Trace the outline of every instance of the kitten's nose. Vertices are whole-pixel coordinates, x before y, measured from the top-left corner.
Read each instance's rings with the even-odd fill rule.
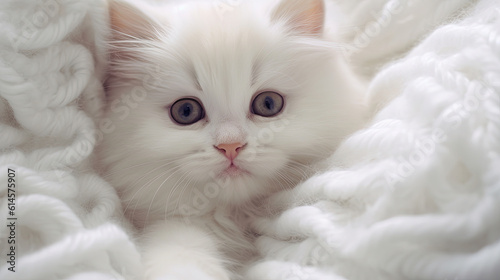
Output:
[[[230,144],[222,144],[215,146],[220,152],[224,153],[226,157],[232,161],[233,159],[237,157],[239,150],[240,150],[247,144],[237,143],[232,143]]]

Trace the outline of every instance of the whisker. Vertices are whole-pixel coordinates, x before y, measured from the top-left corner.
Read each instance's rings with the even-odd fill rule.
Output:
[[[175,183],[171,189],[168,195],[167,195],[165,211],[168,212],[168,206],[170,203],[173,195],[177,189],[182,188],[181,183],[193,172],[189,171],[181,176]],[[176,200],[177,200],[178,203],[182,197],[182,196],[178,195]],[[183,166],[186,166],[190,163],[187,163]],[[173,202],[175,203],[175,199]],[[175,211],[175,206],[174,209]]]
[[[156,197],[161,188],[163,187],[165,183],[177,173],[180,171],[183,166],[184,165],[179,165],[181,166],[175,166],[178,168],[168,176],[158,187],[154,193],[147,211],[145,220],[147,221],[153,204]],[[173,190],[175,188],[175,184],[174,186]],[[169,198],[168,196],[167,200],[167,202]]]
[[[191,177],[190,176],[187,182],[181,190],[179,197],[184,197],[184,194],[187,189],[189,189],[189,187],[192,181],[194,181],[195,180]],[[176,204],[175,207],[177,209],[179,209],[181,205],[180,204],[180,199],[178,199]],[[165,209],[165,218],[166,218],[168,214],[167,210],[168,206],[168,204],[166,204]],[[190,171],[188,175],[191,175],[191,173]],[[182,214],[180,213],[179,213],[180,215]],[[191,189],[192,191],[192,188]]]
[[[130,198],[126,208],[125,207],[125,211],[127,210],[130,205],[134,200],[135,196],[139,193],[145,188],[149,186],[160,177],[165,176],[166,173],[162,173],[150,179],[147,183],[143,184],[140,188],[138,188],[132,197],[133,198]],[[131,216],[133,217],[141,199],[135,199],[135,206]],[[175,167],[170,170],[172,170],[180,167],[175,166]],[[161,166],[157,168],[157,169],[162,167]],[[177,170],[174,171],[174,172],[175,173]],[[171,173],[170,177],[172,175]]]
[[[170,157],[167,159],[160,159],[153,161],[141,162],[143,163],[136,164],[119,169],[112,172],[107,172],[101,176],[104,178],[110,177],[110,176],[120,172],[122,172],[125,170],[131,169],[143,166],[150,164],[154,164],[162,162],[172,162],[183,157],[179,156],[174,158]]]

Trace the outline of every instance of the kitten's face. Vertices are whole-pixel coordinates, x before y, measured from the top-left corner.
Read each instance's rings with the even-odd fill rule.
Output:
[[[126,201],[148,206],[150,211],[157,207],[171,211],[195,195],[203,195],[216,203],[239,203],[293,184],[307,173],[307,165],[330,154],[341,139],[360,124],[359,97],[352,87],[330,45],[322,39],[323,9],[322,1],[284,0],[271,14],[254,3],[243,3],[226,11],[206,1],[184,4],[178,8],[169,7],[155,8],[145,15],[127,6],[115,4],[112,8],[112,24],[120,33],[115,33],[113,64],[110,71],[107,115],[113,128],[105,137],[100,152],[110,180],[119,190]],[[122,32],[131,36],[121,36]]]

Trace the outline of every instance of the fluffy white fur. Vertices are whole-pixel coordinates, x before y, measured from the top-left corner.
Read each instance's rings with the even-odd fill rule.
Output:
[[[106,116],[116,128],[104,137],[99,153],[105,176],[117,189],[123,201],[126,215],[145,232],[141,234],[144,261],[149,279],[173,274],[183,279],[229,279],[236,264],[252,257],[252,246],[245,234],[248,214],[256,211],[259,200],[274,192],[292,187],[313,171],[310,165],[330,154],[344,137],[361,126],[363,118],[363,87],[347,67],[342,57],[335,51],[334,44],[323,32],[324,5],[322,1],[284,0],[272,7],[264,2],[246,1],[227,10],[221,9],[214,1],[186,1],[181,4],[136,7],[116,1],[111,4],[111,23],[115,33],[111,41],[111,61]],[[202,103],[206,113],[205,119],[191,126],[180,126],[169,118],[169,105],[184,97],[195,97]],[[266,89],[281,93],[285,99],[285,108],[277,117],[265,118],[250,113],[252,97]],[[223,172],[230,163],[214,146],[235,142],[246,143],[234,163],[247,173],[231,176]],[[197,267],[205,278],[197,274],[190,275],[178,266]]]

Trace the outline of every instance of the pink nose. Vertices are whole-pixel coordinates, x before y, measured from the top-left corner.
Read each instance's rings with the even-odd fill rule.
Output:
[[[232,161],[233,159],[237,157],[239,150],[245,146],[245,144],[239,143],[233,143],[229,144],[221,144],[215,147],[221,152],[224,153],[226,157]]]

